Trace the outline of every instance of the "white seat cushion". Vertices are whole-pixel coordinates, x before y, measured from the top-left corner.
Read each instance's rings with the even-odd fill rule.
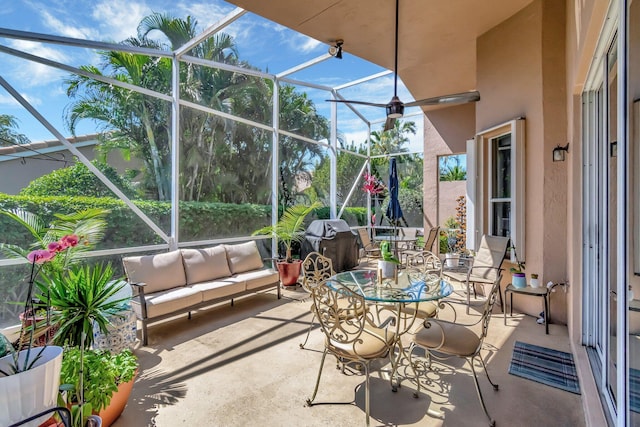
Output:
[[[151,294],[145,294],[145,298],[147,307],[147,318],[153,318],[176,311],[182,310],[186,308],[202,302],[202,294],[200,291],[186,287],[179,288],[161,291]],[[141,317],[141,309],[139,300],[136,298],[132,300],[132,307],[138,317]]]
[[[277,284],[279,281],[279,276],[278,272],[272,269],[261,269],[259,270],[253,271],[237,274],[232,277],[237,278],[235,279],[246,281],[246,289],[249,290],[259,288],[271,284]]]
[[[201,292],[203,301],[209,301],[220,298],[228,297],[241,292],[245,291],[246,287],[245,281],[229,277],[231,278],[227,278],[211,281],[207,281],[188,286],[190,288]]]
[[[194,284],[207,281],[211,281],[219,278],[232,276],[229,267],[225,248],[222,244],[218,246],[200,249],[181,249],[186,276],[187,284]]]

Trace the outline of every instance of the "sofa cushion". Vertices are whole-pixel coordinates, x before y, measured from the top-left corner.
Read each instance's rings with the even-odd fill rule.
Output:
[[[209,301],[221,298],[231,297],[235,294],[241,293],[246,290],[246,285],[245,281],[229,277],[229,278],[203,282],[188,286],[190,288],[201,292],[203,301]]]
[[[225,246],[230,269],[233,274],[241,273],[252,270],[255,270],[263,268],[263,263],[255,241],[250,241],[242,244],[226,245]]]
[[[182,259],[181,252],[177,250],[171,252],[152,255],[129,257],[123,258],[123,264],[127,278],[132,283],[146,283],[145,293],[151,293],[186,285],[186,279]]]
[[[261,269],[238,274],[233,276],[235,279],[242,280],[246,280],[246,289],[250,290],[258,288],[272,284],[277,284],[279,281],[279,275],[277,271],[272,269]]]
[[[197,290],[186,287],[179,287],[181,288],[172,289],[156,292],[152,294],[145,294],[145,298],[147,307],[147,318],[153,318],[184,309],[202,302],[202,293]],[[132,307],[137,316],[141,319],[141,309],[138,297],[132,300]]]
[[[231,276],[231,272],[228,265],[226,252],[224,245],[201,249],[181,249],[187,284],[193,284],[201,282],[209,281],[220,278]]]

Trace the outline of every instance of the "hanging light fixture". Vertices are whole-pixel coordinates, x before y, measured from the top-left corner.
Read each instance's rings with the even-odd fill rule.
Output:
[[[337,43],[334,45],[329,47],[329,51],[328,49],[329,54],[337,58],[338,59],[342,59],[342,46],[344,42],[342,39],[338,39],[335,43]]]

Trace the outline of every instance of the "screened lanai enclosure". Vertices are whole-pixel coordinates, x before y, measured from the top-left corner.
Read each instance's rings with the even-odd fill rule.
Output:
[[[400,200],[407,225],[422,227],[423,138],[423,113],[417,107],[410,109],[385,133],[385,109],[328,101],[334,99],[357,99],[385,103],[393,92],[393,72],[348,54],[348,44],[326,45],[231,6],[208,25],[200,25],[196,16],[146,15],[127,38],[114,42],[0,28],[0,52],[4,65],[0,77],[3,99],[12,99],[10,108],[0,113],[0,209],[30,211],[48,225],[57,215],[95,208],[108,209],[106,235],[88,255],[93,261],[110,261],[119,270],[122,255],[153,253],[179,247],[196,247],[258,238],[265,259],[277,253],[276,243],[265,237],[252,237],[253,231],[275,222],[286,207],[320,200],[323,206],[310,219],[345,219],[351,227],[390,224],[384,219],[390,158],[396,157],[400,184]],[[15,324],[21,307],[11,302],[22,300],[30,264],[1,255],[0,262],[0,329]],[[28,229],[7,216],[0,216],[3,242],[27,248],[35,241]],[[251,62],[264,42],[283,54],[266,63]],[[379,193],[363,190],[365,174],[375,181]],[[400,81],[399,93],[406,102],[412,98]],[[246,38],[246,34],[259,27],[261,38]],[[43,98],[27,95],[35,85]]]

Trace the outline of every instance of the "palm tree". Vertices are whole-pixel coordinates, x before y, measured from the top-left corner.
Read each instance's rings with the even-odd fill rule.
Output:
[[[30,141],[26,136],[16,131],[18,127],[17,119],[13,116],[5,114],[0,114],[0,146],[8,146],[20,144],[28,144]]]

